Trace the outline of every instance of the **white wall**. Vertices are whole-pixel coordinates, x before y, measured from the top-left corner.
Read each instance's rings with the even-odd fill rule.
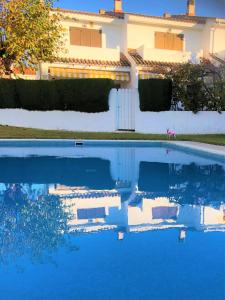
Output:
[[[109,101],[110,109],[108,112],[96,113],[85,113],[69,111],[64,112],[62,111],[49,111],[45,112],[39,111],[29,111],[21,109],[0,109],[0,124],[3,125],[15,126],[29,128],[33,128],[55,130],[61,130],[95,132],[99,131],[104,132],[110,132],[114,131],[116,127],[115,112],[115,108],[114,104],[112,100]],[[114,99],[111,96],[110,99]]]
[[[110,23],[101,22],[91,22],[87,20],[79,21],[71,21],[67,20],[62,22],[62,25],[64,30],[63,34],[64,46],[58,56],[69,57],[73,57],[87,59],[87,58],[91,59],[106,60],[119,60],[120,58],[118,54],[112,53],[113,50],[119,52],[121,51],[117,50],[123,47],[123,34],[122,30],[123,26],[122,26],[121,22],[116,22],[110,19]],[[70,27],[75,27],[86,28],[91,29],[102,30],[102,48],[88,47],[77,47],[70,44],[70,33],[69,31]],[[117,57],[112,57],[115,55]]]
[[[86,113],[67,111],[68,112],[56,111],[49,111],[45,112],[35,111],[28,111],[20,109],[0,109],[0,124],[5,125],[30,128],[34,128],[56,130],[86,131],[95,132],[112,132],[122,128],[118,128],[121,117],[120,113],[122,113],[122,118],[129,119],[134,116],[130,122],[132,127],[127,129],[135,129],[136,132],[142,133],[165,134],[167,129],[175,130],[177,134],[217,134],[221,133],[225,134],[225,111],[221,115],[217,112],[200,112],[196,114],[191,112],[183,111],[151,112],[140,112],[137,89],[126,90],[128,89],[120,90],[119,94],[114,88],[110,94],[109,104],[110,108],[109,112],[97,113]],[[123,106],[117,101],[126,101],[133,103],[133,107],[126,110],[118,108]],[[124,99],[121,98],[124,93]]]
[[[223,28],[215,28],[214,33],[214,39],[213,52],[217,54],[219,54],[217,55],[223,59],[225,59],[225,24]]]
[[[185,63],[189,62],[192,58],[192,54],[191,52],[183,51],[166,50],[162,49],[152,48],[147,48],[143,45],[142,47],[138,48],[138,52],[144,60],[150,60],[154,61],[157,56],[157,60],[163,62]]]
[[[115,24],[111,23],[110,25],[108,24],[104,24],[102,27],[102,34],[105,35],[105,44],[106,48],[116,48],[118,47],[122,49],[124,48],[124,42],[123,38],[124,34],[123,29],[124,31],[124,26],[121,24]]]
[[[98,113],[87,113],[73,112],[51,111],[46,112],[34,111],[28,111],[20,109],[0,109],[0,124],[5,125],[21,127],[51,130],[59,130],[78,131],[95,132],[99,131],[104,132],[111,132],[115,130],[114,123],[114,115],[112,112]]]
[[[127,109],[127,118],[128,120],[131,116],[130,110],[135,112],[131,115],[134,115],[134,127],[136,132],[142,133],[165,134],[168,128],[169,129],[175,130],[177,134],[207,134],[225,133],[225,111],[221,115],[217,112],[207,111],[203,112],[199,112],[195,114],[189,111],[177,111],[155,112],[141,112],[139,106],[139,95],[137,89],[129,89],[129,94],[127,89],[123,89],[125,90],[120,90],[119,94],[115,92],[111,95],[111,101],[117,105],[116,116],[116,129],[125,129],[123,128],[118,128],[119,124],[121,126],[121,115],[122,113],[122,118],[126,118],[124,109],[118,110],[119,107],[123,108],[124,107],[117,102],[130,100],[133,104],[134,107],[131,109]],[[128,129],[133,129],[133,125],[132,126]],[[130,99],[126,99],[129,95]],[[124,99],[121,98],[123,94]]]
[[[69,50],[65,56],[69,58],[71,58],[75,57],[78,59],[85,59],[109,61],[113,61],[118,62],[120,59],[120,48],[105,48],[95,47],[75,46],[71,46],[70,45]]]
[[[181,28],[173,26],[168,24],[166,28],[164,23],[163,26],[152,25],[148,24],[144,25],[145,24],[127,24],[127,47],[133,49],[137,49],[143,45],[147,48],[155,48],[155,32],[159,31],[160,32],[168,32],[169,28],[171,33],[180,34],[184,34],[184,51],[189,51],[195,54],[203,51],[203,26],[201,30],[193,24],[193,26],[189,28]]]
[[[141,112],[136,110],[136,117],[135,121],[136,127],[136,131],[142,133],[148,133],[165,134],[167,129],[175,130],[177,134],[214,134],[225,133],[225,111],[221,115],[217,112],[200,112],[196,114],[191,112],[183,111],[170,111],[157,113],[155,112]]]

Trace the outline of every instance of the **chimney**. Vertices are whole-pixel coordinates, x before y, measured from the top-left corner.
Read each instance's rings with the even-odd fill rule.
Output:
[[[187,16],[195,16],[195,0],[188,0],[187,5]]]
[[[122,0],[114,0],[114,13],[122,13]]]
[[[100,15],[105,15],[106,14],[106,10],[102,9],[100,9],[99,12]]]
[[[171,18],[171,14],[167,12],[166,11],[163,15],[164,18]]]

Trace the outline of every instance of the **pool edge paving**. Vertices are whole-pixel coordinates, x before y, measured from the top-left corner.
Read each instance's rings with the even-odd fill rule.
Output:
[[[168,140],[169,141],[162,140],[154,140],[150,141],[142,140],[92,140],[70,139],[0,139],[0,147],[79,147],[86,146],[90,147],[106,146],[120,146],[152,147],[158,146],[163,147],[170,147],[175,149],[179,149],[185,151],[189,151],[201,154],[210,155],[220,158],[225,159],[225,146],[221,146],[204,143],[188,141],[184,141]]]

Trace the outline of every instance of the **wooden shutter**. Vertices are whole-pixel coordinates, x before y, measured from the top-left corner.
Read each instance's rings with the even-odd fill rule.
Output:
[[[155,48],[160,49],[165,49],[165,33],[161,32],[155,32]]]
[[[168,33],[160,32],[156,32],[155,35],[155,48],[162,49],[172,50],[183,51],[183,41],[184,37],[182,34],[180,35],[175,34],[167,32]]]
[[[84,28],[72,27],[70,29],[70,44],[73,45],[83,46],[92,47],[102,47],[102,34],[101,30],[96,30]]]
[[[180,35],[175,35],[174,42],[174,50],[183,51],[184,37],[181,33]]]
[[[91,31],[90,29],[82,28],[81,31],[81,46],[84,46],[91,47]]]
[[[91,33],[91,47],[97,47],[101,48],[102,46],[102,31],[100,30],[92,30]]]
[[[174,34],[169,33],[165,33],[165,49],[172,50],[174,49]]]
[[[70,28],[70,45],[81,45],[81,28],[71,27]]]

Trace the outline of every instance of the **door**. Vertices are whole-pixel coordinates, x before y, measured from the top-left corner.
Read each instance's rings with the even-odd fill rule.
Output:
[[[137,91],[134,89],[121,89],[117,90],[117,129],[120,130],[131,131],[135,131],[135,113],[136,95]]]

